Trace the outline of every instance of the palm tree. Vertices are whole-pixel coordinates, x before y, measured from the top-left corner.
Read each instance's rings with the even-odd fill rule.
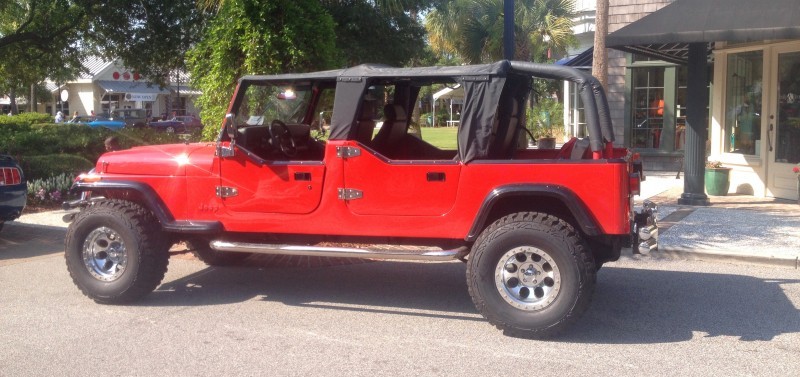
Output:
[[[406,9],[418,7],[421,2],[413,0],[377,0],[373,2],[377,8],[389,12],[401,12]],[[206,10],[215,10],[220,8],[224,4],[225,0],[197,0],[199,8]],[[342,0],[321,0],[322,3],[342,2]]]
[[[476,63],[500,60],[503,56],[502,38],[503,34],[503,0],[456,0],[446,3],[430,12],[426,17],[426,26],[432,48],[442,54],[459,56],[467,63]],[[517,0],[515,7],[515,60],[532,61],[541,61],[547,59],[547,52],[556,53],[563,52],[574,40],[571,28],[574,9],[574,0]]]

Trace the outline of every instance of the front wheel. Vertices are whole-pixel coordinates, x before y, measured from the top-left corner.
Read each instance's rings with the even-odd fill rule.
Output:
[[[477,240],[468,261],[467,278],[470,295],[477,308],[488,321],[509,335],[530,338],[541,338],[555,335],[576,320],[589,306],[596,279],[594,260],[574,228],[559,218],[537,212],[524,212],[506,216],[498,220],[484,230]]]
[[[92,203],[75,217],[67,231],[65,246],[65,257],[68,270],[76,286],[87,296],[100,303],[114,304],[134,301],[153,291],[160,283],[167,270],[170,243],[158,226],[158,221],[150,212],[135,203],[118,200],[103,200]]]

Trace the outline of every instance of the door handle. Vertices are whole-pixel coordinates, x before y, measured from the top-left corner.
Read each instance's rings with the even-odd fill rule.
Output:
[[[436,181],[440,181],[442,182],[446,180],[446,176],[444,172],[428,172],[427,175],[427,181],[431,182]]]
[[[769,151],[771,152],[773,151],[773,147],[771,139],[771,135],[774,127],[773,124],[770,124],[768,129],[768,133],[767,137],[768,141]]]
[[[297,181],[311,181],[311,173],[307,172],[295,172],[294,175],[294,179]]]

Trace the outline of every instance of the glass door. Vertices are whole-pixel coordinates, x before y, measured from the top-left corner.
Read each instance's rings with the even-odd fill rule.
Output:
[[[792,170],[800,161],[800,52],[796,45],[791,48],[775,48],[773,52],[772,65],[772,84],[773,84],[771,112],[769,116],[766,135],[767,161],[767,185],[768,195],[781,198],[794,199],[798,198],[797,185],[797,176]]]

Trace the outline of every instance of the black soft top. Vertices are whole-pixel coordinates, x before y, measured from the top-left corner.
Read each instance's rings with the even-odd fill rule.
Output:
[[[453,82],[461,84],[465,91],[465,100],[458,137],[458,153],[461,161],[466,162],[488,156],[493,122],[507,107],[500,101],[522,101],[529,91],[531,78],[565,80],[577,83],[585,110],[592,151],[601,151],[606,143],[615,141],[605,94],[598,80],[592,76],[571,67],[504,60],[489,64],[458,66],[442,66],[407,68],[399,68],[375,64],[366,64],[344,69],[294,74],[266,75],[254,75],[242,77],[241,83],[256,83],[260,82],[281,85],[324,82],[335,83],[336,91],[330,138],[332,140],[352,139],[355,134],[354,126],[361,101],[369,86],[377,82],[385,81],[413,83],[438,82]],[[410,108],[411,102],[403,104],[405,108]]]

